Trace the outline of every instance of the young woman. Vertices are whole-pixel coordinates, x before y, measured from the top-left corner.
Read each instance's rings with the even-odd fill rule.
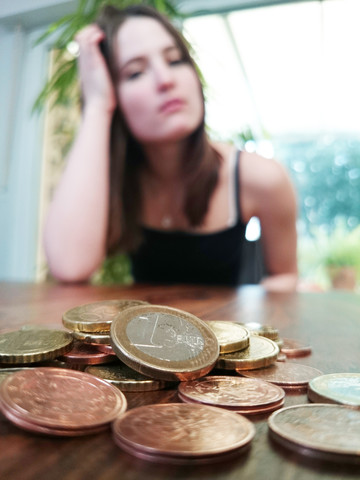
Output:
[[[147,282],[207,283],[236,285],[241,282],[244,257],[244,235],[247,222],[254,216],[260,218],[262,247],[266,273],[261,283],[270,290],[290,290],[295,288],[297,279],[296,244],[296,203],[294,190],[283,167],[276,162],[245,151],[237,152],[233,145],[211,142],[205,132],[204,98],[199,77],[184,40],[167,19],[154,10],[144,6],[135,6],[122,10],[106,6],[97,23],[87,27],[78,34],[77,39],[80,48],[79,67],[84,103],[82,123],[49,211],[45,231],[45,248],[52,275],[62,281],[86,281],[107,255],[119,249],[131,255],[135,280]]]

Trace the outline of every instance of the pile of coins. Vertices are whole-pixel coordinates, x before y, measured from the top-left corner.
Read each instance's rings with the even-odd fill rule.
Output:
[[[68,331],[30,327],[0,335],[0,408],[4,415],[17,426],[32,431],[61,436],[84,435],[112,427],[114,441],[124,450],[140,458],[163,462],[182,463],[191,461],[208,462],[241,452],[248,448],[255,434],[254,426],[247,417],[269,414],[269,432],[274,440],[301,453],[327,459],[336,451],[342,460],[359,461],[360,403],[360,374],[343,374],[323,375],[319,369],[283,360],[311,354],[311,347],[293,340],[280,338],[278,330],[271,326],[220,321],[204,321],[187,312],[166,306],[150,304],[140,300],[108,300],[79,306],[65,312],[61,321]],[[175,387],[181,403],[148,405],[128,411],[124,392],[156,390]],[[308,392],[309,401],[318,403],[283,408],[287,391],[294,393]],[[352,421],[353,445],[339,450],[337,442]],[[342,419],[335,435],[327,435],[333,425],[325,419],[336,410],[327,407],[337,407],[336,414]],[[312,420],[318,415],[322,420],[325,430]],[[327,436],[327,443],[322,441]]]

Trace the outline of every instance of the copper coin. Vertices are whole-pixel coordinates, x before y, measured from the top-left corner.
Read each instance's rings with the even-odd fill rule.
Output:
[[[205,405],[195,404],[171,403],[173,404],[158,404],[139,407],[132,409],[113,422],[113,429],[114,439],[137,451],[153,454],[193,458],[220,454],[241,448],[248,444],[255,435],[255,428],[249,420],[233,412]]]
[[[13,331],[6,333],[0,335],[0,362],[8,364],[24,364],[53,359],[62,354],[70,350],[72,345],[73,339],[70,333],[62,330],[42,329],[30,329]]]
[[[319,404],[294,405],[277,411],[269,417],[268,422],[271,436],[282,445],[301,454],[317,458],[339,462],[347,461],[353,463],[360,463],[360,411],[339,405]]]
[[[122,315],[113,321],[110,333],[112,346],[118,357],[131,368],[141,373],[154,378],[173,381],[195,379],[207,374],[214,366],[219,354],[219,346],[215,335],[205,322],[187,312],[174,308],[157,305],[135,307],[125,310]]]
[[[96,346],[90,344],[86,344],[78,341],[75,341],[70,351],[58,357],[58,360],[69,363],[73,364],[86,365],[91,365],[108,363],[114,361],[114,355],[112,354],[102,352],[98,350]]]
[[[17,426],[28,431],[44,434],[50,435],[61,436],[77,436],[88,435],[98,433],[103,431],[107,428],[109,428],[109,424],[102,425],[98,427],[78,429],[65,429],[50,427],[46,427],[35,423],[29,422],[24,418],[15,414],[14,412],[0,403],[2,411],[8,420],[9,420]]]
[[[253,369],[261,368],[272,364],[276,361],[279,351],[279,349],[275,342],[265,337],[253,335],[250,335],[250,342],[249,347],[241,351],[220,355],[216,364],[217,368],[230,370]]]
[[[206,321],[207,325],[213,330],[218,341],[220,349],[220,353],[229,353],[241,350],[249,346],[250,340],[250,334],[248,330],[243,326],[234,322],[222,321]]]
[[[189,382],[181,382],[178,387],[178,392],[189,400],[237,410],[246,408],[253,409],[256,407],[269,406],[273,404],[277,404],[286,397],[283,389],[270,383],[260,380],[228,376],[209,376]]]
[[[257,407],[219,407],[224,408],[233,412],[247,416],[252,415],[261,415],[272,412],[277,409],[281,408],[284,404],[284,399],[280,400],[280,401],[267,406],[261,407],[257,406]],[[209,403],[192,400],[182,395],[178,391],[178,396],[183,402],[192,404],[196,403],[205,404]]]
[[[72,330],[91,333],[94,332],[109,332],[112,321],[122,312],[129,308],[139,305],[145,305],[149,302],[138,300],[122,299],[124,300],[105,300],[78,306],[71,309],[64,313],[62,319],[64,326]]]
[[[150,378],[143,375],[135,371],[122,363],[117,363],[119,364],[96,366],[90,366],[86,368],[86,372],[109,382],[124,392],[147,391],[154,391],[163,389],[173,385],[173,382]]]
[[[17,372],[30,367],[25,367],[17,368],[11,367],[13,368],[1,368],[0,371],[0,383],[6,378],[10,375]]]
[[[98,351],[106,353],[112,355],[116,355],[111,345],[105,344],[93,344]]]
[[[333,403],[342,404],[360,409],[360,373],[337,373],[335,374],[322,375],[310,381],[308,387],[308,397],[312,402],[321,403]]]
[[[239,456],[249,449],[249,444],[235,450],[215,455],[216,454],[193,457],[170,455],[162,455],[162,454],[146,452],[129,445],[118,438],[114,437],[115,443],[124,451],[138,458],[158,464],[184,465],[188,466],[210,464],[210,463],[219,462],[224,463],[228,461],[238,460]]]
[[[108,383],[87,373],[71,370],[47,367],[41,367],[18,372],[6,378],[0,385],[0,396],[1,404],[5,407],[4,414],[8,411],[27,422],[36,424],[46,428],[67,429],[74,429],[95,428],[113,421],[118,415],[126,410],[127,403],[123,394],[117,389]]]
[[[261,379],[280,386],[285,390],[289,390],[293,389],[306,391],[310,380],[323,374],[321,371],[312,367],[295,363],[277,362],[275,364],[262,369],[246,371],[244,370],[238,371],[239,374],[248,378],[252,378]]]
[[[288,357],[300,357],[310,355],[312,350],[310,346],[293,339],[283,338],[283,343],[281,347],[280,346],[282,354],[283,352]]]

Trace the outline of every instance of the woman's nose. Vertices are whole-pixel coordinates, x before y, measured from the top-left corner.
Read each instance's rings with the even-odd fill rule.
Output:
[[[166,63],[164,63],[156,66],[155,73],[155,78],[157,89],[161,91],[166,90],[170,88],[174,85],[174,72],[170,65]]]

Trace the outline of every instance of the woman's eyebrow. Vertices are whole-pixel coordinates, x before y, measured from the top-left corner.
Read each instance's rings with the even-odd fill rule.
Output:
[[[133,63],[140,62],[142,62],[146,60],[146,56],[135,56],[137,57],[133,57],[126,61],[123,65],[119,66],[119,72],[120,72],[125,69],[125,68]]]
[[[124,69],[129,65],[135,62],[141,62],[146,61],[146,55],[140,55],[131,58],[126,61],[123,65],[119,66],[119,72],[121,73],[123,69]],[[162,53],[166,55],[166,54],[171,53],[174,51],[179,52],[181,52],[180,48],[176,45],[171,45],[167,47],[165,47],[162,51]]]

